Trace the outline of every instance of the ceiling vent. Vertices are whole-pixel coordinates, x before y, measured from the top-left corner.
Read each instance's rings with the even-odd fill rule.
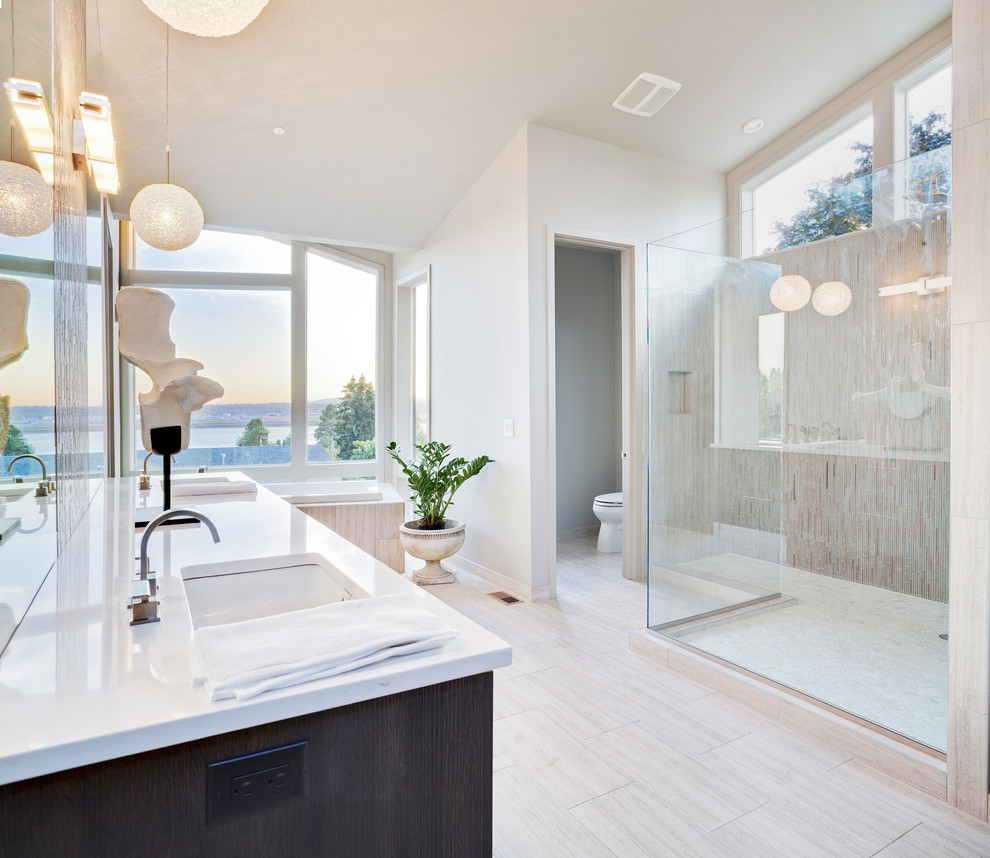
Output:
[[[632,114],[645,117],[653,115],[666,105],[681,88],[681,84],[667,78],[649,73],[643,73],[638,76],[622,93],[613,103],[613,107]]]

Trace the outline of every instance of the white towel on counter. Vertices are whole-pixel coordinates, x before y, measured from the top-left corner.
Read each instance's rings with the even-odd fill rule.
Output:
[[[257,484],[249,480],[237,481],[222,481],[187,482],[181,483],[173,482],[171,492],[174,497],[183,496],[189,497],[249,493],[257,493]]]
[[[397,594],[373,598],[352,600],[240,622],[200,628],[195,634],[205,672],[204,679],[212,701],[234,697],[245,700],[267,691],[287,687],[349,671],[392,657],[437,648],[460,633],[439,617],[420,606],[411,594]]]

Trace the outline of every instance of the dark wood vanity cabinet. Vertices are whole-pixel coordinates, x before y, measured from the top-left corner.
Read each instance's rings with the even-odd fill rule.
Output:
[[[161,858],[313,856],[421,858],[491,856],[492,841],[492,673],[485,673],[428,687],[77,768],[0,787],[0,856],[67,858],[80,856]],[[306,741],[306,794],[273,806],[249,807],[238,815],[208,822],[208,768],[212,764]],[[281,775],[272,768],[268,783]]]

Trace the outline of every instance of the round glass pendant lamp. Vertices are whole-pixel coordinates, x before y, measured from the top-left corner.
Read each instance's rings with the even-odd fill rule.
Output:
[[[197,239],[203,229],[204,217],[202,209],[194,196],[182,187],[169,183],[157,183],[143,187],[133,199],[130,209],[130,220],[139,237],[149,245],[158,249],[169,251],[179,250],[189,246]]]
[[[850,306],[852,299],[851,289],[848,285],[840,281],[829,281],[819,285],[815,290],[812,300],[813,308],[824,316],[836,316],[844,312]]]
[[[143,0],[144,4],[155,14],[173,28],[193,35],[205,37],[224,37],[238,33],[246,27],[257,17],[267,4],[269,0]]]
[[[809,281],[801,275],[784,275],[776,280],[771,287],[769,296],[772,304],[779,309],[786,312],[796,311],[805,305],[811,297],[812,291]]]
[[[11,236],[29,236],[44,232],[53,222],[53,189],[44,180],[39,172],[27,166],[8,161],[0,161],[0,233]]]

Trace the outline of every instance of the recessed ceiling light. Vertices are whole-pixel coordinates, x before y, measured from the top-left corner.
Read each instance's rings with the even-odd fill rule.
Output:
[[[760,131],[764,126],[764,121],[759,118],[752,118],[743,124],[742,129],[746,134],[751,134]]]
[[[285,134],[285,128],[280,126],[273,128],[273,133],[277,135],[281,135]]]

